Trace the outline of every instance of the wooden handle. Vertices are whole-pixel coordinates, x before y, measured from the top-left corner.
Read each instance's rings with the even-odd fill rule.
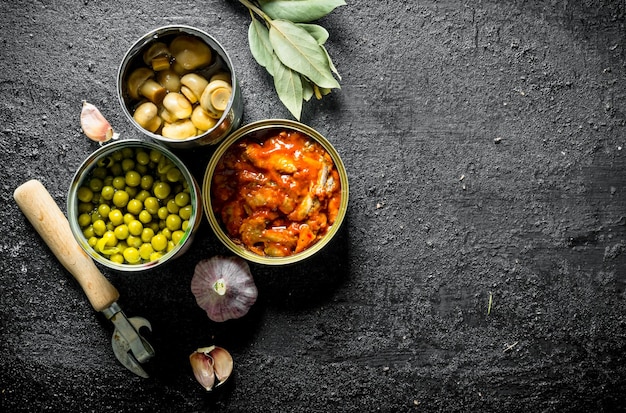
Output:
[[[14,192],[14,198],[21,210],[63,266],[71,273],[81,286],[94,309],[98,311],[104,310],[119,298],[119,292],[101,273],[92,260],[80,246],[73,236],[68,221],[44,186],[38,180],[31,180],[18,187]]]

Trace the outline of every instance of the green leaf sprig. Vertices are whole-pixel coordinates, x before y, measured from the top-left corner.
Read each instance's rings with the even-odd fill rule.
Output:
[[[237,0],[249,9],[252,20],[248,32],[249,46],[254,59],[273,77],[275,89],[280,100],[295,118],[300,121],[303,101],[309,101],[314,95],[318,100],[332,90],[341,88],[337,80],[341,78],[324,45],[329,37],[328,31],[322,26],[310,23],[332,12],[335,8],[347,4],[342,0]]]

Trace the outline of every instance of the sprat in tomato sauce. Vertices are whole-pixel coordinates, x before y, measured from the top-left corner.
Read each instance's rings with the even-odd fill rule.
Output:
[[[301,132],[289,130],[279,130],[261,135],[244,137],[232,145],[223,155],[216,166],[211,187],[212,206],[216,216],[221,218],[224,227],[233,241],[242,244],[251,251],[262,256],[288,256],[305,250],[324,236],[335,221],[340,207],[341,197],[340,178],[331,157],[319,143]]]

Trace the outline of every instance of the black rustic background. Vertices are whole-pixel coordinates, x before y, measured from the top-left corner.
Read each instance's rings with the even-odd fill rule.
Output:
[[[157,357],[149,363],[150,379],[136,377],[117,362],[110,346],[112,326],[91,308],[79,286],[55,259],[16,206],[11,195],[17,186],[33,177],[42,181],[64,212],[69,181],[79,164],[99,146],[82,135],[79,120],[82,99],[97,105],[123,138],[142,138],[122,114],[116,95],[116,71],[129,46],[146,32],[168,24],[187,24],[210,32],[227,48],[241,82],[245,123],[261,119],[290,117],[275,95],[271,78],[253,60],[246,41],[250,14],[235,0],[111,1],[32,0],[0,3],[0,162],[2,166],[0,268],[0,394],[3,411],[157,412],[496,411],[626,411],[626,2],[578,0],[350,1],[319,22],[331,32],[327,47],[342,77],[341,90],[305,106],[302,121],[327,136],[342,156],[350,178],[348,217],[335,243],[309,262],[283,269],[251,266],[261,296],[248,315],[239,320],[213,324],[196,305],[189,286],[196,262],[226,252],[204,220],[191,250],[176,262],[148,273],[125,275],[103,271],[121,293],[120,303],[128,315],[144,316],[152,322]],[[194,380],[187,357],[197,346],[222,345],[235,356],[235,376],[222,391],[207,396]],[[214,148],[181,154],[200,180]]]

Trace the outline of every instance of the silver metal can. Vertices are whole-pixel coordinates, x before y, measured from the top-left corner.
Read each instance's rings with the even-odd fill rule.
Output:
[[[146,34],[136,41],[124,56],[117,75],[117,93],[123,111],[132,124],[142,133],[154,140],[174,149],[184,149],[216,144],[239,127],[243,113],[243,102],[237,77],[231,59],[217,40],[207,33],[194,27],[179,25],[171,25],[158,28]],[[133,113],[142,100],[133,99],[128,89],[127,81],[129,76],[135,69],[146,65],[143,59],[144,52],[151,46],[157,42],[167,44],[178,35],[187,35],[198,38],[213,50],[212,62],[207,66],[197,70],[197,73],[208,79],[219,70],[229,72],[232,91],[230,98],[221,116],[213,127],[195,136],[183,139],[168,138],[144,128],[134,119]]]

